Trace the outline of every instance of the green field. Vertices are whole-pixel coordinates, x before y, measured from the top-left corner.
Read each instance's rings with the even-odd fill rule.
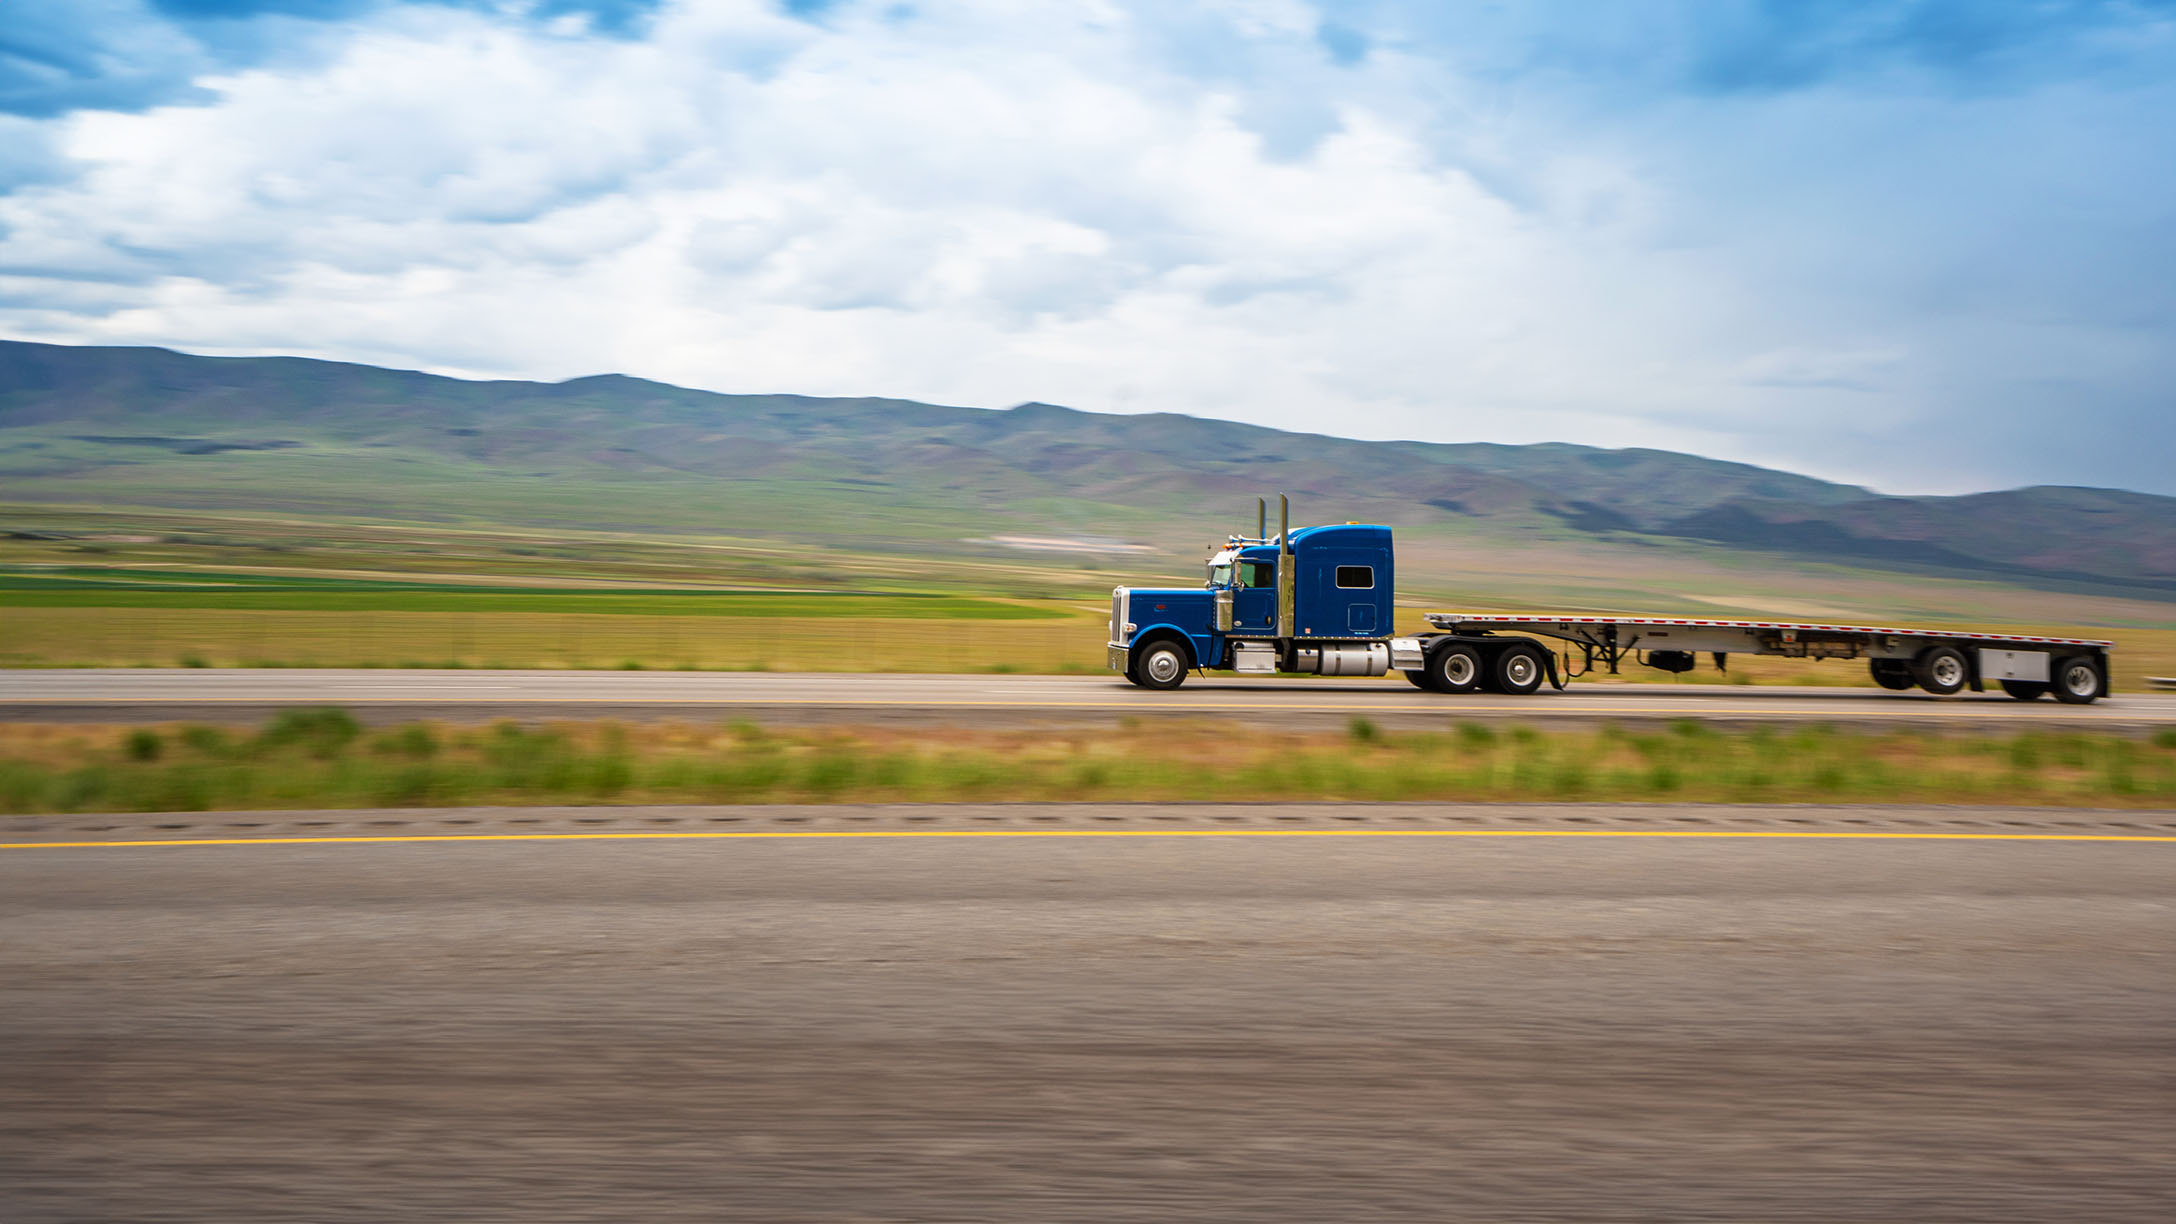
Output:
[[[1355,719],[1343,735],[1268,733],[1207,723],[1128,724],[1112,731],[841,728],[781,731],[748,724],[574,722],[461,728],[421,722],[367,731],[341,709],[293,710],[246,734],[197,724],[150,728],[0,725],[0,812],[142,811],[530,804],[1045,801],[1488,801],[1851,802],[2164,808],[2176,802],[2176,730],[2145,741],[2107,734],[1939,735],[1806,729],[1720,733],[1689,721],[1664,730],[1560,733],[1467,724],[1439,734],[1392,734]]]

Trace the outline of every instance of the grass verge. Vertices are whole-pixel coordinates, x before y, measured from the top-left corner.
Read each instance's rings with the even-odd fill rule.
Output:
[[[251,732],[188,724],[154,728],[0,725],[0,810],[13,813],[531,804],[1032,801],[1574,801],[1967,803],[1977,805],[2166,807],[2176,802],[2176,729],[2146,740],[2083,732],[1964,735],[1825,729],[1721,732],[1690,721],[1657,731],[1548,732],[1465,723],[1443,733],[1391,733],[1359,720],[1343,734],[1267,734],[1210,723],[1132,722],[1113,731],[838,728],[779,730],[749,724],[575,722],[454,727],[426,722],[367,730],[343,709],[291,710]]]

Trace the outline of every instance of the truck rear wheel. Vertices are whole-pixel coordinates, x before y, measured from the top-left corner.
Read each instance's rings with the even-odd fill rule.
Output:
[[[2036,699],[2048,693],[2051,687],[2048,683],[2005,679],[2000,681],[2000,685],[2006,694],[2015,699],[2028,701]]]
[[[1497,655],[1493,671],[1498,690],[1510,695],[1527,695],[1537,691],[1546,675],[1544,662],[1538,652],[1530,646],[1510,646]]]
[[[1884,689],[1900,691],[1914,687],[1916,683],[1909,664],[1904,660],[1884,658],[1870,659],[1870,671],[1875,682]]]
[[[1440,648],[1428,657],[1426,671],[1430,689],[1450,694],[1470,693],[1479,688],[1487,672],[1480,652],[1473,645],[1454,643]]]
[[[2091,656],[2073,656],[2058,661],[2053,670],[2054,678],[2052,692],[2058,701],[2073,704],[2089,704],[2104,694],[2105,678],[2099,664]]]
[[[1190,665],[1185,649],[1174,641],[1164,637],[1141,648],[1136,655],[1130,676],[1140,687],[1163,691],[1175,689],[1183,684]]]
[[[1913,673],[1920,686],[1930,693],[1946,696],[1962,691],[1966,686],[1970,673],[1968,664],[1961,652],[1949,646],[1935,646],[1922,651],[1913,662]]]
[[[1403,676],[1415,687],[1434,692],[1434,687],[1428,678],[1428,674],[1425,668],[1421,669],[1402,669]]]

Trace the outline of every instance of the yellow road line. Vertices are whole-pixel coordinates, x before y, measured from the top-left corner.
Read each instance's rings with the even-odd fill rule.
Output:
[[[2040,842],[2176,842],[2175,835],[1742,830],[1392,829],[1200,829],[1063,829],[751,830],[684,832],[648,831],[559,833],[427,834],[0,843],[0,851],[56,849],[415,843],[658,840],[994,838],[1363,837],[1469,837],[1807,839]]]

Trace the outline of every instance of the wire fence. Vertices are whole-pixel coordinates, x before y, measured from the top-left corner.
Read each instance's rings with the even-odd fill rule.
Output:
[[[1083,672],[1103,669],[1105,628],[1099,619],[1017,621],[411,612],[355,612],[116,608],[11,609],[0,613],[0,665],[16,667],[98,666],[584,668],[894,672]]]

